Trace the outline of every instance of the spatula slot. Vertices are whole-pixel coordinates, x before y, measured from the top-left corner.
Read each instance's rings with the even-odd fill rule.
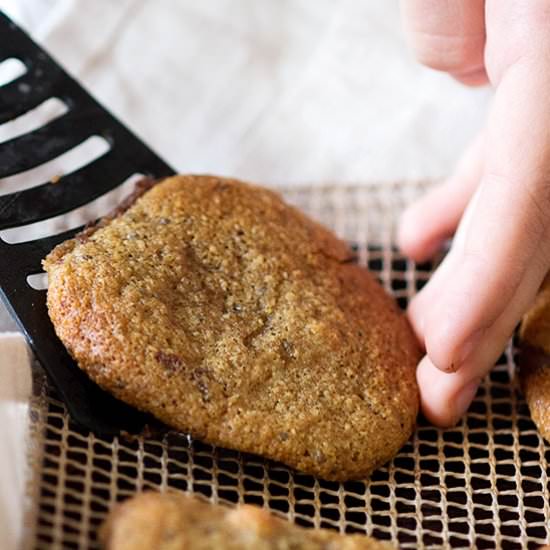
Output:
[[[144,174],[134,173],[120,185],[96,199],[67,213],[56,216],[45,220],[0,231],[0,239],[9,244],[14,244],[42,238],[48,236],[55,235],[93,221],[109,213],[113,209],[112,204],[118,204],[133,191],[136,181],[142,178]]]
[[[10,82],[0,87],[2,99],[0,103],[0,123],[4,123],[14,119],[37,107],[49,98],[56,97],[64,101],[70,109],[73,103],[72,96],[75,92],[67,88],[59,68],[53,67],[44,68],[40,67],[27,68],[27,72]]]
[[[0,124],[0,143],[17,137],[37,129],[67,113],[68,109],[67,105],[58,98],[53,97],[44,101],[37,107],[10,121]]]
[[[15,80],[27,72],[27,69],[25,65],[21,60],[16,58],[11,57],[1,62],[0,63],[0,86],[3,86]]]
[[[2,163],[0,167],[0,176],[4,177],[36,167],[54,159],[83,142],[94,134],[107,134],[109,123],[103,113],[91,109],[87,111],[71,111],[36,130],[11,140],[6,141],[1,144]],[[110,136],[105,135],[106,139],[111,140]],[[30,150],[33,154],[29,155]]]
[[[91,163],[106,154],[111,148],[110,144],[104,137],[94,135],[55,158],[38,166],[12,176],[0,179],[0,196],[10,193],[17,192],[36,187],[47,182],[52,185],[61,184],[63,174],[69,174]]]
[[[26,279],[28,286],[36,290],[44,290],[48,288],[48,278],[47,273],[44,272],[28,275]]]

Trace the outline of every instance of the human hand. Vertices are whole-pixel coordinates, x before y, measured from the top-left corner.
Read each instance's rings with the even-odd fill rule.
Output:
[[[488,82],[495,88],[495,94],[485,127],[466,152],[451,177],[408,209],[401,220],[397,243],[407,255],[420,262],[427,259],[458,229],[450,251],[430,281],[412,301],[408,312],[413,328],[427,351],[417,370],[423,413],[435,425],[448,426],[455,424],[466,411],[482,378],[492,367],[502,352],[516,325],[532,302],[550,266],[550,2],[542,0],[402,0],[403,17],[409,40],[420,61],[433,68],[447,72],[464,83],[474,85]]]

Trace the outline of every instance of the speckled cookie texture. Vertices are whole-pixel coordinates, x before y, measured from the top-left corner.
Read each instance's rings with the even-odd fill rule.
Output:
[[[43,262],[49,276],[48,309],[57,334],[82,369],[105,390],[170,425],[208,442],[269,457],[295,468],[333,481],[365,477],[396,454],[413,431],[419,401],[415,370],[420,351],[405,317],[368,271],[356,265],[348,246],[270,191],[234,180],[210,176],[175,176],[156,184],[123,212],[100,223],[99,227],[56,247]]]
[[[538,429],[545,439],[550,442],[550,277],[547,277],[532,306],[523,318],[520,330],[521,351],[520,356],[520,383],[530,410],[531,416]]]
[[[246,504],[235,508],[211,504],[185,494],[172,492],[163,494],[150,492],[140,494],[114,507],[100,531],[100,539],[105,550],[209,550],[213,549],[230,550],[391,550],[394,546],[363,535],[340,535],[335,531],[324,529],[306,529],[275,517],[264,509]]]

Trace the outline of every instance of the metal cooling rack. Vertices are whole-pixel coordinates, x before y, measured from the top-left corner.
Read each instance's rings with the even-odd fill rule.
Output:
[[[31,438],[27,548],[97,548],[96,531],[112,504],[144,489],[172,488],[200,493],[215,502],[246,502],[268,507],[277,514],[304,525],[328,527],[345,532],[362,532],[397,543],[403,548],[533,548],[550,540],[550,517],[548,471],[549,450],[535,429],[514,378],[514,350],[510,345],[489,377],[483,383],[468,414],[459,426],[448,430],[435,429],[421,419],[417,431],[395,459],[375,472],[370,480],[343,483],[327,482],[294,472],[281,465],[257,457],[213,447],[171,431],[138,438],[97,437],[77,427],[40,371],[36,372],[35,394],[31,404]],[[303,187],[284,190],[285,197],[327,225],[356,246],[360,264],[370,267],[403,307],[429,277],[432,265],[415,265],[401,256],[392,245],[395,220],[403,205],[422,190],[422,185],[391,185]]]

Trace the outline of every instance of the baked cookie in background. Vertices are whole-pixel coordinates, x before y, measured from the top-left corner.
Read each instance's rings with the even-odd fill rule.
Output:
[[[94,381],[120,399],[152,414],[170,426],[217,445],[266,456],[313,475],[332,480],[363,478],[396,454],[414,429],[419,402],[415,371],[421,353],[404,315],[367,270],[356,265],[350,248],[329,231],[289,205],[271,191],[234,180],[211,176],[177,176],[161,181],[88,231],[56,247],[43,262],[49,278],[48,309],[57,334],[79,365]]]
[[[533,420],[543,437],[550,442],[550,277],[547,277],[540,290],[533,305],[523,318],[520,330],[520,367],[519,376],[521,387],[528,405]]]
[[[205,550],[209,549],[230,550],[269,550],[274,549],[327,550],[391,550],[394,546],[363,535],[341,535],[335,530],[304,528],[275,517],[266,510],[255,506],[243,505],[233,508],[221,505],[215,505],[182,493],[171,492],[162,494],[150,492],[139,494],[115,506],[100,530],[100,542],[106,550]]]

